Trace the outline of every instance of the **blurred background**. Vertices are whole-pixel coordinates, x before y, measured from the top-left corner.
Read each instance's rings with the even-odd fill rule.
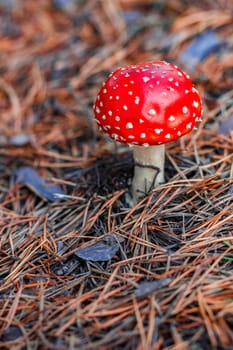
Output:
[[[77,142],[88,142],[93,138],[94,128],[92,118],[92,107],[97,91],[109,73],[119,66],[153,60],[167,60],[178,65],[191,76],[202,96],[206,113],[209,109],[214,110],[227,98],[232,102],[232,94],[228,95],[233,85],[233,16],[233,4],[232,0],[203,1],[167,0],[47,0],[34,1],[26,0],[0,0],[0,116],[1,120],[0,139],[0,146],[28,146],[36,148],[54,144],[59,145],[64,153],[75,155],[79,154]],[[233,107],[227,105],[228,110]]]

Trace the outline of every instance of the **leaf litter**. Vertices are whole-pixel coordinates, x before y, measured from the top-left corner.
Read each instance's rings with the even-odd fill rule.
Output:
[[[47,1],[37,2],[17,0],[1,5],[0,70],[0,110],[1,114],[0,149],[0,219],[1,235],[0,258],[0,348],[59,349],[75,348],[82,349],[231,349],[233,341],[233,289],[232,256],[233,234],[233,146],[231,126],[225,124],[232,118],[232,36],[232,1],[165,1],[149,1],[145,4],[137,0],[103,1]],[[115,145],[96,130],[92,116],[92,107],[97,92],[108,74],[119,66],[158,59],[165,59],[186,69],[200,92],[204,103],[204,117],[196,132],[166,147],[166,183],[157,187],[132,209],[127,206],[127,196],[133,173],[132,151],[123,145]],[[189,71],[187,61],[182,60],[182,54],[194,48],[198,39],[207,40],[206,33],[213,33],[211,41],[197,57],[194,70]],[[60,194],[55,201],[53,195],[58,190]]]

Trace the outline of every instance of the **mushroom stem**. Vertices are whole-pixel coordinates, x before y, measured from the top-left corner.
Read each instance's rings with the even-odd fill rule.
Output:
[[[144,195],[149,192],[157,185],[164,182],[164,170],[165,150],[165,146],[163,143],[162,145],[150,146],[146,147],[140,146],[133,146],[133,151],[135,164],[134,171],[134,175],[131,192],[132,192],[132,200],[135,205],[138,201],[138,199]]]

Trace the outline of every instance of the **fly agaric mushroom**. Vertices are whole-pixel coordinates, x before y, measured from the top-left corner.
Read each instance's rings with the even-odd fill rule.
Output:
[[[132,184],[132,192],[133,202],[136,203],[141,196],[149,191],[156,185],[164,182],[164,170],[165,144],[175,140],[190,132],[200,120],[202,112],[202,103],[198,92],[187,75],[177,67],[169,63],[161,61],[123,67],[118,69],[111,74],[103,85],[98,94],[94,107],[95,120],[102,131],[106,133],[113,139],[122,143],[127,143],[133,146],[133,150],[135,163],[134,176]]]

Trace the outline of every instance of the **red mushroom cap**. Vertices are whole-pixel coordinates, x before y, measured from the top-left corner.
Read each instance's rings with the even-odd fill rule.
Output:
[[[94,112],[96,121],[100,128],[112,138],[120,142],[146,146],[163,144],[174,140],[190,132],[195,126],[200,119],[202,112],[202,103],[198,92],[194,87],[188,76],[177,67],[164,61],[157,61],[120,68],[111,74],[103,85],[98,94],[94,107]]]

